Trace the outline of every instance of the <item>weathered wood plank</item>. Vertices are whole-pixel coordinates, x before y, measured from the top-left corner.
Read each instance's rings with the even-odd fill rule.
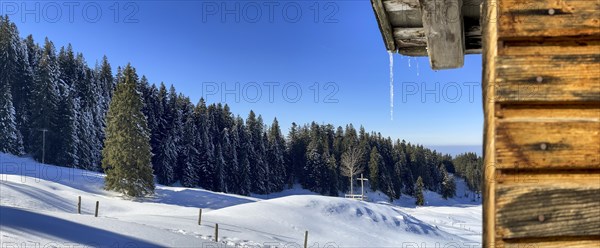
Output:
[[[519,168],[526,169],[579,169],[600,168],[600,121],[596,118],[581,118],[577,119],[569,118],[562,119],[556,118],[517,118],[513,119],[501,119],[497,121],[495,141],[496,145],[496,168],[503,169]]]
[[[547,40],[549,39],[542,40],[512,41],[503,41],[503,48],[499,55],[509,55],[507,56],[516,55],[558,55],[562,54],[579,55],[600,54],[600,40],[587,40],[577,38],[579,39],[563,40]]]
[[[512,0],[499,0],[499,29],[498,31],[500,39],[514,39],[536,37],[556,37],[579,36],[600,36],[600,1],[594,0],[544,0],[534,1]]]
[[[427,42],[423,28],[394,28],[394,38],[396,42],[398,48],[407,47],[423,47],[423,48],[427,46]]]
[[[551,248],[596,248],[600,247],[600,237],[588,236],[590,237],[562,237],[523,239],[512,239],[504,240],[496,245],[495,248]]]
[[[408,10],[420,9],[419,1],[417,0],[384,0],[383,3],[385,7],[386,11],[391,12],[403,11]]]
[[[387,13],[383,5],[382,0],[371,0],[372,6],[376,16],[378,22],[379,28],[383,38],[385,46],[386,46],[386,50],[391,51],[396,51],[396,47],[393,36],[393,32],[392,27],[389,21]]]
[[[421,7],[423,25],[427,39],[427,49],[432,69],[446,69],[459,68],[464,65],[465,46],[464,41],[463,20],[461,8],[462,8],[462,0],[419,0]]]
[[[571,237],[576,236],[595,236],[600,235],[600,185],[581,187],[566,187],[561,185],[531,184],[526,186],[504,187],[499,187],[496,192],[497,220],[497,230],[503,239],[522,238],[558,237],[563,236]]]
[[[516,104],[508,105],[500,105],[496,110],[496,117],[504,119],[526,119],[530,118],[553,119],[594,119],[600,121],[600,103],[595,104],[553,104],[531,105]]]
[[[425,30],[422,28],[394,28],[394,32],[393,32],[395,40],[396,39],[423,39],[426,37],[425,34]]]
[[[397,12],[415,10],[420,10],[420,5],[419,0],[383,0],[383,5],[384,3],[385,9],[389,12]],[[461,9],[464,17],[475,18],[479,19],[480,13],[480,7],[483,0],[463,0],[463,4]]]
[[[577,188],[578,187],[600,187],[600,170],[589,169],[575,170],[554,170],[532,169],[518,169],[506,169],[502,170],[496,174],[496,178],[490,178],[489,180],[495,180],[497,183],[497,188],[512,187],[527,187],[533,185],[559,185]]]
[[[580,55],[527,56],[499,56],[496,61],[497,72],[496,85],[496,102],[600,102],[600,53],[596,54]]]
[[[427,56],[427,51],[425,46],[421,47],[399,47],[398,49],[398,53],[406,56],[417,57],[423,57]]]

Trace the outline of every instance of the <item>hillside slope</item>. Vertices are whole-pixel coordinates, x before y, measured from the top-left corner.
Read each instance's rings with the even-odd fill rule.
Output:
[[[108,247],[197,247],[212,245],[215,223],[219,223],[219,241],[230,246],[255,245],[261,246],[294,247],[290,244],[302,244],[305,230],[309,230],[309,243],[315,247],[322,247],[327,244],[336,247],[396,247],[411,244],[425,244],[429,247],[450,242],[461,244],[479,243],[481,230],[481,209],[479,205],[458,204],[454,206],[404,207],[395,205],[412,199],[405,198],[391,204],[366,202],[307,194],[303,195],[290,195],[302,190],[294,189],[272,195],[249,197],[178,187],[157,186],[156,195],[146,199],[124,199],[116,193],[102,190],[104,174],[74,169],[39,164],[29,159],[0,154],[0,241],[3,247],[13,244],[30,247],[41,247],[52,242],[52,246],[67,247],[74,243],[82,245]],[[82,196],[82,215],[76,214],[77,196]],[[197,225],[198,207],[204,210],[201,227]],[[99,218],[93,216],[96,201],[100,202]]]

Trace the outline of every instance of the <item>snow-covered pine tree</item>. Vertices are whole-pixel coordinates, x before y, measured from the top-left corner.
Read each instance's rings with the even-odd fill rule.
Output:
[[[17,125],[17,118],[13,101],[13,91],[10,86],[15,87],[22,85],[20,74],[19,65],[23,63],[22,58],[19,58],[19,52],[18,48],[22,46],[18,39],[18,33],[16,33],[16,27],[5,17],[0,17],[0,67],[1,71],[0,76],[0,152],[5,152],[20,155],[24,152],[22,137]],[[15,42],[15,34],[17,38]]]
[[[10,89],[10,85],[0,80],[0,153],[9,153],[19,155],[23,152],[22,141],[18,132],[19,132],[16,125],[16,119],[15,112],[14,108],[12,104],[12,95]]]
[[[267,160],[269,164],[270,172],[269,183],[270,181],[270,187],[272,191],[277,192],[283,190],[286,183],[286,179],[285,170],[286,166],[285,155],[285,139],[283,138],[277,118],[275,118],[272,123],[269,129],[267,137],[268,137],[268,141]]]
[[[239,170],[238,160],[236,147],[238,142],[237,130],[225,128],[222,133],[221,138],[222,136],[222,152],[224,160],[224,184],[223,186],[224,192],[229,192],[234,193],[236,189],[235,181],[236,174]]]
[[[182,142],[184,117],[183,114],[183,101],[183,97],[177,94],[175,87],[171,84],[169,91],[169,95],[168,95],[170,119],[169,126],[170,131],[169,133],[173,142],[174,148],[173,152],[175,156],[175,160],[172,164],[173,176],[172,180],[169,185],[181,179],[180,177],[183,165],[183,156],[180,156],[179,152],[183,147]],[[169,117],[167,120],[169,121]]]
[[[221,192],[225,192],[226,190],[225,177],[225,170],[226,162],[223,153],[221,144],[220,143],[215,146],[215,153],[214,180],[213,191]]]
[[[58,69],[59,67],[58,82],[59,98],[57,116],[57,128],[53,131],[58,132],[56,148],[56,163],[62,166],[75,167],[79,165],[78,151],[80,143],[77,135],[79,114],[81,102],[75,88],[76,76],[76,67],[74,55],[70,44],[66,50],[63,46],[58,55]]]
[[[31,96],[31,108],[30,125],[31,131],[29,135],[28,142],[30,149],[29,153],[38,161],[42,161],[43,149],[43,132],[40,130],[48,130],[46,133],[46,141],[45,162],[52,163],[56,162],[54,154],[57,154],[57,149],[60,145],[58,138],[59,134],[57,128],[59,124],[57,114],[60,97],[58,83],[59,85],[59,68],[56,57],[53,43],[46,39],[43,50],[40,55],[39,63],[35,75],[35,80]]]
[[[184,126],[184,132],[185,134],[182,141],[184,145],[183,150],[186,155],[184,158],[181,178],[181,184],[186,187],[194,187],[198,186],[199,178],[200,154],[197,148],[200,145],[197,143],[201,142],[201,138],[198,133],[198,129],[194,119],[194,115],[187,116]]]
[[[304,167],[306,163],[306,154],[307,142],[303,137],[302,132],[303,128],[298,126],[296,123],[292,123],[292,125],[288,134],[287,151],[287,159],[289,164],[286,175],[288,175],[287,182],[290,186],[297,182],[305,186]]]
[[[248,140],[249,144],[248,149],[248,159],[250,164],[251,182],[251,191],[260,194],[265,194],[270,193],[267,186],[268,170],[267,163],[264,161],[266,152],[265,153],[265,148],[263,136],[263,127],[264,125],[260,116],[257,118],[254,112],[251,110],[246,121],[246,126],[248,130]]]
[[[379,189],[380,172],[380,168],[379,168],[382,164],[382,158],[377,148],[378,147],[373,147],[372,151],[371,149],[370,157],[368,165],[369,169],[369,176],[370,174],[369,183],[372,191],[373,190],[374,191]]]
[[[239,168],[235,173],[235,178],[232,182],[236,182],[236,193],[244,195],[249,195],[251,191],[251,182],[250,163],[248,157],[249,146],[250,146],[248,138],[249,136],[247,128],[245,127],[244,120],[238,116],[235,121],[235,124],[232,131],[238,134],[231,137],[234,137],[233,143],[236,144],[236,148]],[[234,141],[237,139],[237,142]]]
[[[423,206],[425,203],[424,194],[423,196],[424,185],[422,177],[419,176],[417,179],[415,187],[415,191],[416,205],[419,206]]]
[[[154,184],[151,163],[151,153],[149,132],[146,119],[141,110],[143,105],[141,97],[136,89],[137,79],[135,69],[128,64],[125,68],[115,91],[114,97],[109,109],[107,116],[106,138],[103,151],[103,160],[102,165],[106,173],[105,186],[108,190],[114,190],[125,194],[129,196],[136,197],[147,195],[154,192]]]
[[[450,175],[447,171],[444,165],[443,164],[439,166],[443,179],[440,188],[441,186],[441,194],[444,199],[447,199],[455,196],[456,192],[456,187],[453,176]]]

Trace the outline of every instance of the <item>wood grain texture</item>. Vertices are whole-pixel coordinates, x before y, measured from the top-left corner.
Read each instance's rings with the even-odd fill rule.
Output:
[[[580,55],[527,56],[499,56],[496,60],[497,73],[496,82],[496,102],[600,102],[600,53],[596,54]]]
[[[464,65],[465,46],[464,39],[464,30],[462,12],[462,0],[419,0],[421,7],[423,25],[427,41],[427,49],[431,67],[433,69],[446,69],[459,68]]]
[[[496,244],[495,248],[568,248],[600,248],[600,237],[588,236],[590,237],[557,237],[537,239],[533,238],[521,239],[515,239],[503,240],[497,244]]]
[[[504,188],[525,187],[543,185],[556,185],[567,186],[572,188],[583,187],[600,187],[600,170],[587,169],[572,171],[574,170],[550,170],[528,169],[514,168],[516,169],[506,169],[499,172],[494,179],[497,183],[497,189]]]
[[[600,121],[600,103],[594,103],[590,104],[543,104],[533,105],[515,104],[511,105],[503,104],[499,104],[499,108],[496,109],[496,117],[506,119],[526,119],[530,118],[553,119],[566,119],[570,118],[575,119],[587,119]]]
[[[525,55],[558,55],[562,54],[579,55],[600,54],[600,40],[589,40],[578,38],[577,39],[563,40],[547,39],[520,41],[503,41],[503,48],[499,54],[500,56],[509,55],[516,55],[520,56]]]
[[[573,236],[600,236],[600,185],[583,187],[568,187],[561,185],[531,184],[527,186],[501,187],[497,188],[497,228],[503,239],[518,238],[531,238]]]
[[[392,27],[389,21],[387,13],[381,0],[370,0],[378,23],[380,31],[382,35],[386,49],[386,50],[391,51],[396,51],[396,46],[393,37],[393,32]]]
[[[600,168],[600,122],[596,119],[535,119],[518,119],[498,120],[496,130],[496,167],[500,169],[521,168],[550,169],[583,169]]]
[[[559,37],[582,36],[600,36],[600,1],[594,0],[544,0],[534,1],[512,0],[499,0],[499,29],[498,31],[500,39],[527,39],[533,37]]]
[[[484,117],[483,148],[483,156],[484,162],[483,177],[484,181],[482,189],[483,200],[482,204],[483,224],[482,229],[483,233],[482,242],[484,248],[493,248],[495,243],[495,183],[494,178],[496,177],[494,140],[495,132],[495,106],[493,102],[485,100],[483,101]],[[495,81],[495,58],[498,53],[497,28],[497,22],[493,21],[482,21],[482,44],[483,42],[482,57],[483,68],[482,77],[482,89],[483,99],[495,99],[495,94],[494,87]],[[484,1],[482,7],[482,20],[496,20],[497,9],[495,1]]]

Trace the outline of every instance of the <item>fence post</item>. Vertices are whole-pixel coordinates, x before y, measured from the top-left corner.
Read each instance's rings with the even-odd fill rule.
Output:
[[[78,196],[78,201],[77,208],[78,214],[81,214],[81,196]]]
[[[202,214],[202,210],[200,207],[199,212],[198,225],[201,225]]]
[[[96,201],[95,216],[96,217],[98,217],[99,203],[99,201]]]
[[[304,248],[307,248],[308,246],[308,231],[305,231],[304,242]]]
[[[218,224],[215,224],[215,242],[218,242]]]

